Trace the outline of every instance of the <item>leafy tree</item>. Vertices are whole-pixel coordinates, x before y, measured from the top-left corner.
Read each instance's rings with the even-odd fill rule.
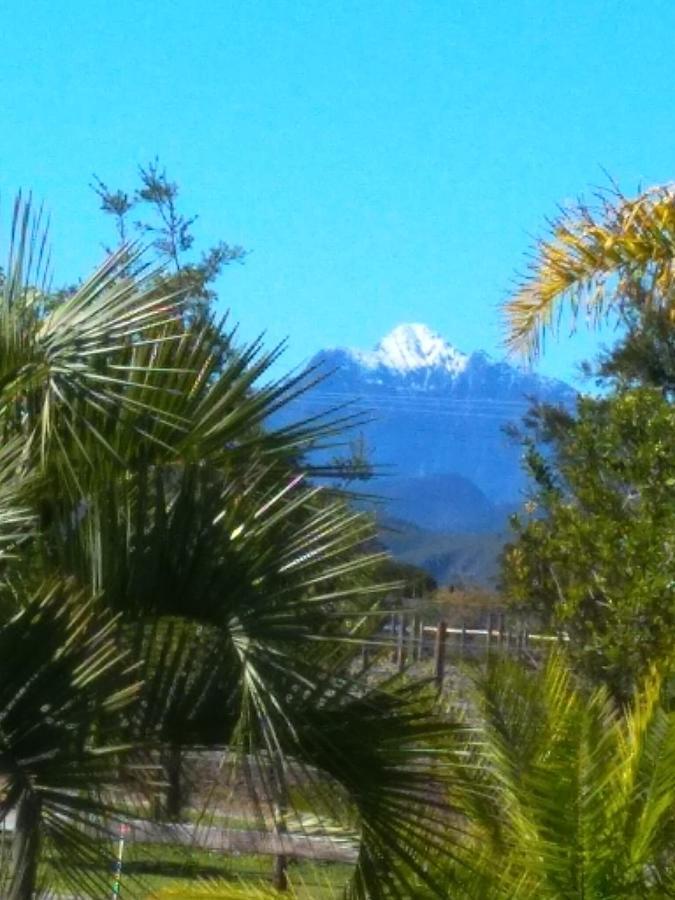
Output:
[[[217,298],[212,285],[224,268],[232,263],[245,261],[246,251],[240,246],[219,240],[195,258],[193,252],[195,239],[192,229],[198,217],[181,212],[179,205],[179,186],[169,178],[165,170],[156,159],[138,169],[139,186],[134,190],[112,189],[96,175],[91,186],[99,199],[101,211],[113,219],[119,248],[135,238],[154,252],[157,263],[166,268],[160,279],[160,287],[166,295],[172,290],[182,290],[190,313],[199,316],[208,314],[210,305]]]
[[[544,449],[530,442],[526,461],[535,486],[529,502],[530,518],[515,520],[518,538],[505,552],[504,584],[512,601],[541,613],[545,619],[570,637],[570,653],[593,679],[607,682],[618,697],[626,698],[654,661],[668,658],[674,648],[675,622],[675,460],[671,451],[675,441],[675,410],[656,389],[640,388],[599,399],[581,398],[575,416],[541,410],[539,437],[544,440]]]
[[[626,305],[621,316],[626,333],[611,348],[603,351],[594,365],[585,365],[586,373],[595,378],[601,387],[616,390],[644,386],[658,388],[669,401],[675,400],[675,331],[669,310],[651,308],[645,304],[639,305]]]
[[[617,696],[625,698],[653,660],[667,657],[671,651],[672,610],[670,537],[673,503],[669,451],[673,439],[671,402],[675,383],[675,350],[673,260],[675,248],[675,198],[670,187],[652,189],[629,201],[617,191],[600,194],[595,209],[582,204],[566,212],[553,225],[553,235],[538,244],[530,276],[506,307],[510,346],[536,355],[547,328],[554,327],[562,302],[568,300],[574,315],[581,310],[594,321],[611,311],[624,328],[617,344],[585,369],[608,391],[602,399],[582,399],[577,412],[538,408],[530,418],[525,462],[534,483],[528,507],[532,518],[517,522],[518,539],[505,556],[505,585],[516,602],[539,609],[547,619],[568,633],[581,666],[595,678],[607,680]]]

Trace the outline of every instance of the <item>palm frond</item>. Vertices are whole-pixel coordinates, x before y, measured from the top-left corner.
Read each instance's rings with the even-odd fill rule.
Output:
[[[451,875],[464,885],[481,884],[486,896],[523,898],[558,898],[583,895],[590,898],[667,896],[666,885],[672,885],[673,812],[675,801],[675,770],[673,766],[673,719],[661,703],[661,683],[655,676],[636,697],[633,708],[618,710],[603,689],[587,694],[575,683],[562,657],[554,654],[543,673],[527,673],[514,664],[499,662],[480,683],[477,703],[481,713],[454,779],[453,796],[466,817],[470,838],[462,845],[468,865],[451,868]]]
[[[673,262],[675,258],[675,193],[670,185],[649,190],[633,199],[603,195],[597,212],[582,204],[563,213],[552,226],[553,236],[538,242],[529,277],[505,307],[508,331],[507,344],[511,350],[536,355],[547,329],[554,330],[561,303],[568,299],[573,316],[583,312],[596,322],[609,306],[616,308],[625,300],[637,295],[646,302],[671,308],[673,304]]]
[[[27,463],[25,448],[19,438],[6,442],[0,449],[0,561],[5,561],[10,557],[16,557],[22,545],[35,534],[36,518],[34,503],[35,474]]]
[[[105,842],[109,820],[117,811],[110,792],[118,781],[125,749],[115,741],[110,743],[111,725],[132,702],[137,692],[135,676],[113,642],[113,622],[65,585],[53,583],[26,602],[23,609],[0,628],[0,818],[7,824],[8,817],[14,813],[15,854],[14,881],[32,877],[29,870],[34,866],[38,833],[44,847],[43,856],[67,857],[71,872],[78,872],[78,864],[105,859]],[[73,881],[87,882],[86,867]]]
[[[78,466],[95,464],[86,443],[112,454],[113,448],[106,436],[111,419],[118,423],[139,407],[126,394],[130,376],[128,349],[138,343],[155,345],[171,338],[169,326],[180,319],[180,296],[158,296],[152,274],[138,275],[138,253],[126,247],[110,257],[90,279],[49,308],[45,286],[36,286],[44,240],[39,217],[33,217],[30,202],[19,201],[14,212],[13,238],[8,265],[0,286],[0,422],[4,439],[19,435],[45,467],[53,454],[62,459],[63,471],[75,478]],[[145,403],[143,409],[149,417],[161,415],[150,403]],[[68,466],[61,456],[68,452]]]

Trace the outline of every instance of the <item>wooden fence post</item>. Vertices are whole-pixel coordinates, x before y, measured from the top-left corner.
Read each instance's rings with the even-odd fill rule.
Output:
[[[411,619],[410,630],[408,638],[408,658],[411,663],[414,663],[417,659],[417,643],[419,622],[419,618],[415,613]]]
[[[437,626],[436,634],[435,653],[435,678],[437,687],[439,691],[442,689],[444,680],[447,631],[447,626],[445,620],[440,620]]]
[[[492,614],[488,612],[487,621],[486,642],[486,646],[487,654],[489,655],[491,650],[492,636]]]
[[[399,617],[399,628],[397,638],[397,658],[396,660],[399,673],[403,671],[405,664],[405,646],[404,646],[406,626],[406,617],[402,612]]]

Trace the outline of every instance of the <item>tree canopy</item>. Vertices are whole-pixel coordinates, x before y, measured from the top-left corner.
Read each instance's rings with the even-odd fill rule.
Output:
[[[675,647],[675,456],[675,410],[655,388],[638,388],[600,399],[582,398],[574,415],[548,410],[540,410],[540,445],[530,439],[526,461],[533,480],[528,517],[516,520],[518,539],[505,552],[504,585],[513,603],[542,613],[544,620],[569,636],[570,650],[584,670],[596,680],[608,682],[619,697],[627,697],[655,660],[667,658]]]
[[[151,204],[161,221],[153,251],[172,262],[173,272],[147,265],[142,252],[124,243],[84,282],[55,296],[45,288],[42,227],[28,204],[18,200],[0,298],[0,648],[0,819],[15,812],[12,864],[0,872],[1,889],[13,900],[28,900],[54,870],[75,895],[102,896],[108,888],[107,855],[111,832],[122,818],[156,815],[158,796],[180,814],[180,755],[185,749],[209,747],[227,754],[237,771],[258,772],[258,802],[277,823],[289,770],[332,785],[362,839],[350,893],[355,897],[404,896],[411,872],[431,886],[436,874],[423,861],[424,847],[439,834],[436,813],[443,805],[441,775],[432,764],[434,749],[449,724],[434,714],[434,694],[398,680],[361,675],[361,641],[374,635],[394,584],[386,580],[370,517],[351,509],[344,496],[315,484],[306,451],[323,443],[333,446],[350,417],[340,414],[273,427],[270,415],[316,381],[313,371],[270,379],[279,350],[265,351],[260,340],[246,346],[211,312],[209,285],[218,266],[187,272],[179,254],[190,250],[189,220],[175,211],[176,187],[151,168],[135,201]],[[114,215],[126,214],[129,203],[100,186]]]

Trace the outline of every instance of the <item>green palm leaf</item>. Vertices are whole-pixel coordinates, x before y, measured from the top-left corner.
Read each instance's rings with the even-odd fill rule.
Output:
[[[93,605],[57,582],[27,601],[22,611],[0,627],[0,817],[4,820],[14,812],[14,863],[8,896],[22,900],[32,891],[39,842],[46,848],[41,858],[51,858],[56,868],[62,868],[77,890],[91,890],[97,879],[85,869],[76,874],[78,864],[104,861],[108,819],[116,811],[112,791],[118,783],[124,747],[106,741],[119,714],[130,706],[138,690],[128,662],[115,647],[112,622],[94,612]]]
[[[672,856],[675,797],[675,720],[661,702],[662,682],[655,675],[636,696],[633,707],[621,713],[602,689],[587,696],[575,683],[561,658],[554,655],[543,673],[528,673],[513,664],[498,663],[480,683],[477,704],[481,714],[453,791],[474,836],[462,844],[470,866],[454,869],[451,876],[467,886],[481,884],[485,897],[534,898],[632,898],[669,897],[673,882]],[[465,788],[457,794],[457,784],[463,782]]]

